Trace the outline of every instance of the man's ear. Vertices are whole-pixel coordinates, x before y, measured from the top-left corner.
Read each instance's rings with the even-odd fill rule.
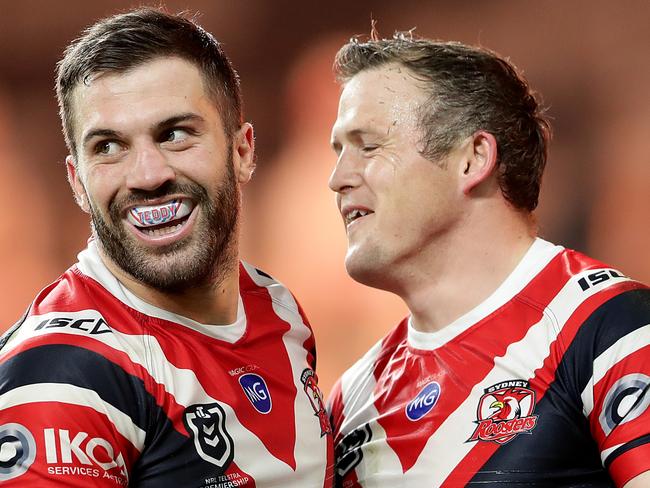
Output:
[[[86,191],[80,178],[76,164],[72,156],[68,155],[66,158],[66,166],[68,181],[72,189],[76,202],[85,213],[90,213],[90,207]]]
[[[496,169],[498,156],[496,139],[491,133],[484,131],[478,131],[472,135],[467,143],[463,165],[460,176],[461,188],[465,195],[469,195],[470,192],[492,176]]]
[[[254,140],[254,133],[252,125],[246,121],[235,134],[233,138],[233,161],[235,174],[239,183],[244,184],[250,180],[255,169]]]

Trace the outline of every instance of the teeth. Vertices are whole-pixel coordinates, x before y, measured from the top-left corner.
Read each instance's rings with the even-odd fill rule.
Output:
[[[366,210],[355,209],[353,210],[347,214],[346,219],[346,223],[349,223],[357,219],[357,218],[365,216],[369,214],[370,212]]]
[[[175,199],[160,205],[156,205],[135,207],[131,208],[127,216],[130,223],[141,228],[155,226],[176,220],[184,217],[190,214],[193,209],[193,205],[190,201]]]
[[[147,229],[145,228],[141,230],[149,236],[156,237],[162,236],[174,233],[182,228],[183,224],[177,224],[177,225],[156,229]]]

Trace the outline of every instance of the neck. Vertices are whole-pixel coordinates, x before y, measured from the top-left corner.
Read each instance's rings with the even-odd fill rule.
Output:
[[[432,332],[442,329],[477,306],[491,295],[504,281],[516,267],[535,239],[532,217],[509,210],[514,213],[508,218],[478,218],[465,222],[461,230],[446,237],[446,242],[438,243],[423,251],[406,271],[408,278],[401,280],[402,286],[397,290],[411,312],[413,327],[424,332]]]
[[[233,323],[237,317],[239,288],[239,270],[237,254],[227,262],[220,262],[218,276],[203,284],[178,291],[170,292],[157,289],[135,279],[119,267],[105,254],[100,246],[100,257],[111,273],[131,292],[141,299],[152,305],[172,313],[186,317],[203,324],[221,324],[225,325]]]

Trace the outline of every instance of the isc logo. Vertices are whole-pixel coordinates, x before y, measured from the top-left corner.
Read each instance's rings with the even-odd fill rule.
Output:
[[[43,430],[46,450],[46,460],[48,464],[68,464],[79,463],[90,466],[94,464],[106,471],[119,467],[120,474],[129,480],[122,453],[115,454],[113,447],[107,440],[98,437],[92,438],[85,432],[78,432],[73,438],[67,429],[58,429],[48,428]]]
[[[614,269],[608,269],[604,270],[597,271],[579,279],[578,283],[583,291],[587,290],[591,287],[597,285],[606,281],[612,278],[619,278],[626,277]]]
[[[406,405],[405,410],[406,415],[409,420],[414,421],[419,420],[432,410],[440,396],[440,386],[437,382],[433,381],[425,386],[412,401]]]
[[[46,319],[42,321],[36,326],[34,330],[57,328],[62,328],[66,327],[83,331],[93,335],[95,335],[114,332],[102,317],[94,318],[82,318],[60,317],[56,317],[54,318]]]
[[[249,400],[257,411],[263,414],[267,414],[271,411],[272,403],[269,389],[262,377],[256,374],[248,373],[239,377],[239,382]]]

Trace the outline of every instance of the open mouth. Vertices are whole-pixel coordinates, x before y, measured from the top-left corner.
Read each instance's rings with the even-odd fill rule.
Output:
[[[185,225],[195,206],[194,203],[186,199],[175,199],[164,203],[156,205],[131,207],[127,215],[127,220],[142,233],[150,237],[160,237],[173,234],[177,232]]]
[[[374,213],[370,210],[364,209],[359,209],[357,208],[345,213],[344,217],[346,226],[354,221],[369,214]]]

